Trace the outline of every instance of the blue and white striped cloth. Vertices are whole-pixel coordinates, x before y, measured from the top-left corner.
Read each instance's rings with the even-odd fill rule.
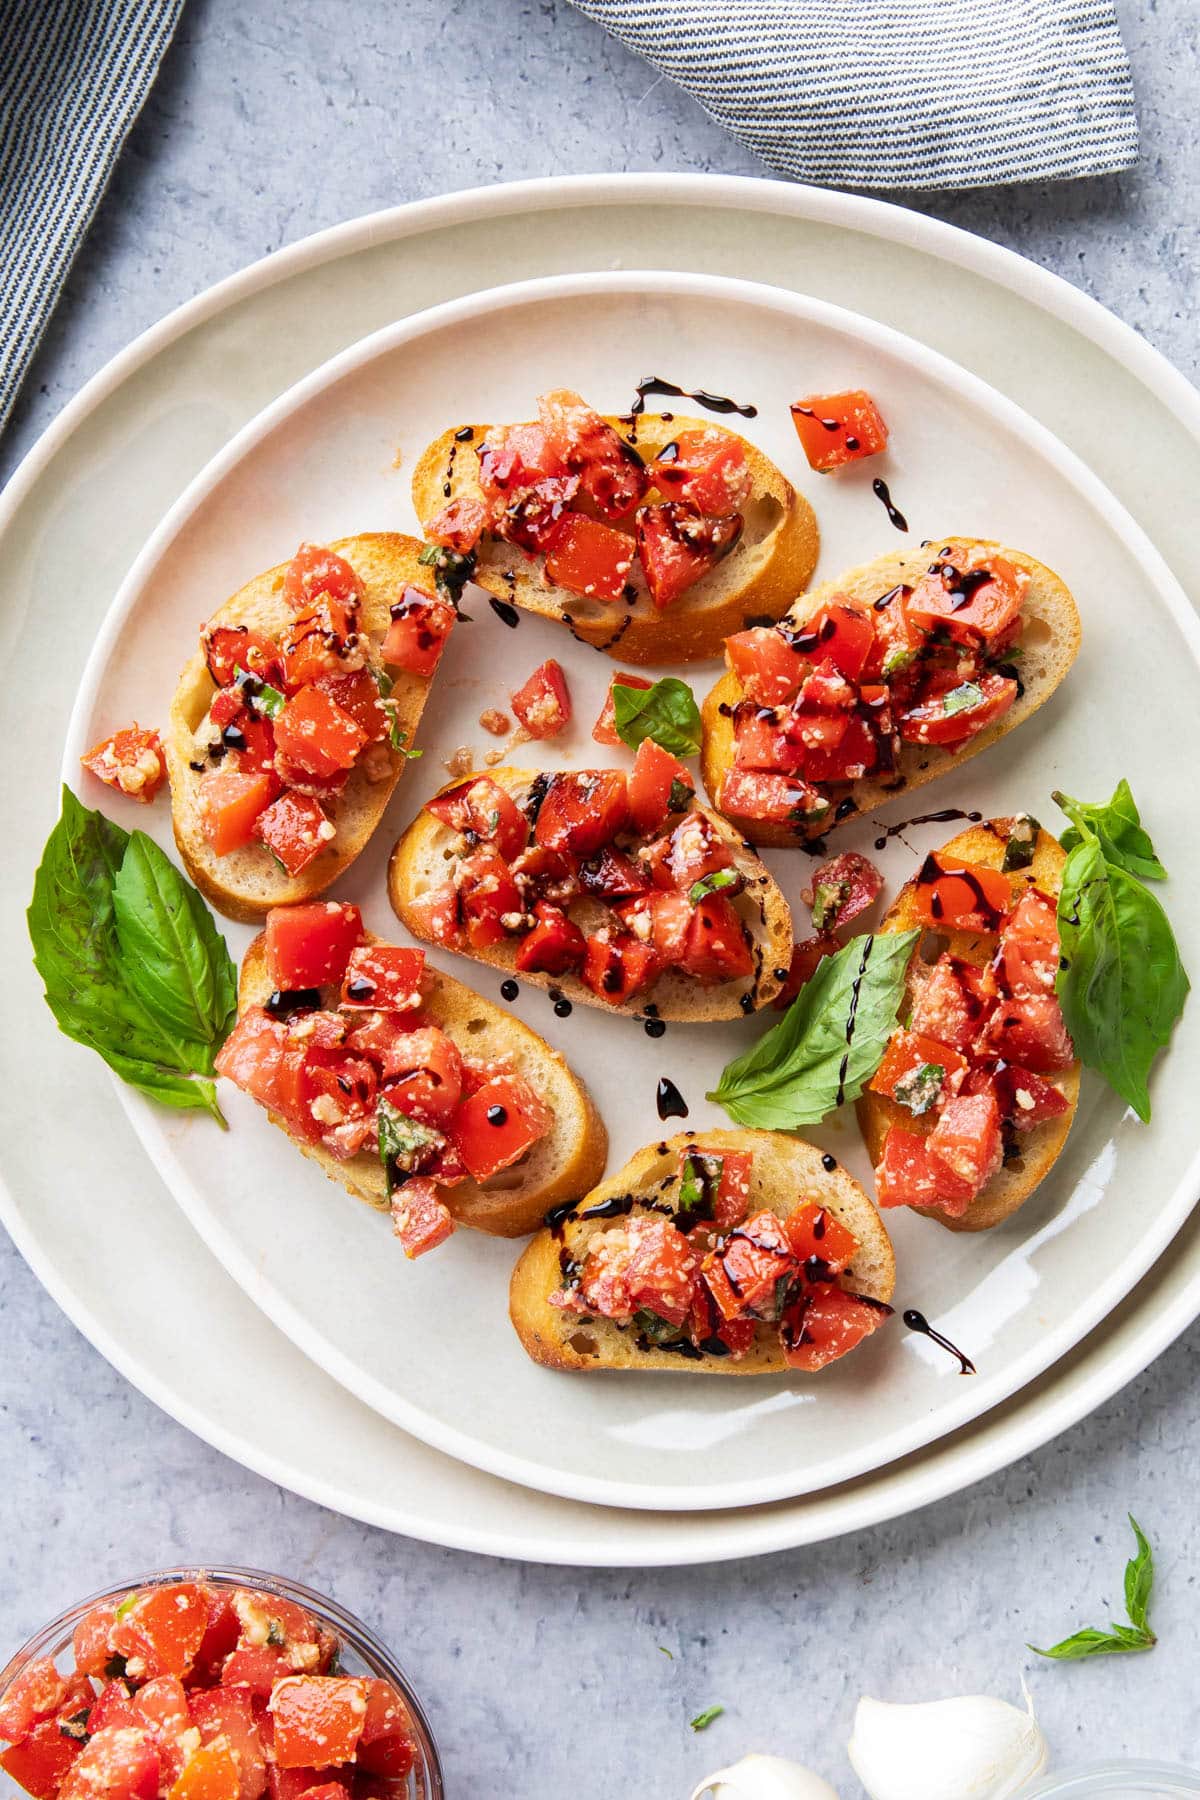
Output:
[[[0,0],[0,431],[6,421],[20,383],[109,178],[116,157],[145,100],[182,9],[183,0]]]
[[[1129,166],[1137,158],[1138,142],[1131,75],[1111,0],[574,0],[578,7],[692,95],[713,118],[782,175],[822,184],[897,190],[956,188],[1103,174]]]

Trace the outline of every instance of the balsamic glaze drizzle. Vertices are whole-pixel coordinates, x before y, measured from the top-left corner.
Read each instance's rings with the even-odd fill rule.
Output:
[[[966,1354],[935,1328],[931,1326],[923,1314],[915,1309],[907,1309],[902,1313],[903,1322],[910,1330],[927,1337],[957,1359],[960,1364],[960,1375],[973,1375],[977,1372],[974,1364]]]
[[[494,596],[489,596],[489,603],[494,613],[506,626],[516,629],[520,622],[520,616],[518,610],[511,604]]]
[[[687,1118],[689,1111],[688,1106],[679,1090],[673,1081],[664,1076],[659,1079],[656,1095],[656,1105],[658,1116],[663,1121],[671,1117]]]
[[[977,811],[966,812],[956,808],[947,808],[906,819],[887,827],[884,833],[874,840],[874,849],[883,850],[890,839],[903,835],[905,831],[914,826],[932,822],[939,823],[957,821],[976,823],[982,822],[982,814]]]
[[[845,1097],[845,1085],[848,1074],[850,1053],[856,1022],[857,1009],[862,984],[875,940],[873,935],[868,935],[864,938],[863,949],[857,973],[851,987],[851,1001],[846,1023],[845,1040],[846,1048],[839,1066],[838,1083],[834,1106],[841,1107]]]
[[[748,418],[756,417],[759,409],[751,403],[741,404],[727,397],[710,393],[705,390],[686,390],[657,376],[648,376],[639,381],[636,388],[636,398],[630,410],[631,416],[635,418],[645,412],[646,396],[656,395],[689,399],[709,411],[723,415],[735,414]]]
[[[891,524],[899,531],[907,533],[909,528],[905,516],[894,504],[886,481],[876,476],[872,483],[872,491],[883,505]]]

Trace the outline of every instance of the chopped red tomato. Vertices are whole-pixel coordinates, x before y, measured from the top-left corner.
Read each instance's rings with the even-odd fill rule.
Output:
[[[986,548],[977,546],[969,551],[953,548],[948,555],[933,562],[903,604],[909,619],[922,630],[944,629],[957,639],[993,649],[1007,643],[1018,620],[1029,583],[1028,573]]]
[[[910,1023],[911,1031],[934,1039],[964,1054],[971,1048],[985,1004],[990,1004],[990,996],[984,997],[983,986],[989,979],[987,970],[979,969],[945,952],[915,989]]]
[[[659,959],[653,947],[627,934],[603,931],[587,937],[585,962],[580,976],[590,990],[607,1003],[621,1005],[634,994],[651,985],[660,973]]]
[[[634,544],[629,536],[583,514],[569,513],[561,520],[547,550],[546,569],[550,579],[573,593],[589,598],[613,602],[621,600],[629,583],[634,555]]]
[[[828,811],[828,804],[816,789],[800,778],[780,774],[733,768],[726,772],[722,785],[720,804],[723,812],[754,822],[786,824],[801,832]]]
[[[353,1761],[366,1717],[366,1698],[362,1681],[352,1678],[310,1677],[301,1675],[284,1679],[275,1685],[270,1701],[274,1725],[274,1750],[276,1762],[280,1768],[310,1767],[323,1768]]]
[[[298,876],[336,836],[336,829],[318,800],[312,796],[288,790],[256,817],[252,829],[252,836],[267,847],[289,876]]]
[[[288,700],[274,720],[276,747],[297,766],[320,777],[329,776],[352,766],[367,737],[355,720],[319,688],[309,685],[302,688]]]
[[[853,390],[827,395],[810,395],[792,405],[791,410],[794,425],[810,466],[816,471],[827,472],[848,463],[883,451],[888,443],[888,428],[871,396],[863,390]]]
[[[397,1781],[411,1772],[415,1760],[416,1748],[412,1738],[409,1717],[398,1695],[386,1682],[376,1679],[366,1681],[367,1709],[356,1758],[357,1767],[370,1773]]]
[[[364,668],[337,674],[323,675],[312,684],[332,700],[355,721],[368,741],[378,741],[388,735],[389,721],[383,705],[379,682],[369,670]]]
[[[633,769],[628,780],[628,799],[631,823],[635,831],[643,835],[662,830],[671,814],[687,807],[694,792],[693,778],[683,764],[650,737],[643,739],[636,752]]]
[[[740,682],[746,697],[757,706],[773,707],[785,704],[797,694],[805,669],[805,661],[777,627],[750,627],[727,638],[725,642],[726,657],[730,668]]]
[[[782,1223],[773,1212],[762,1210],[731,1231],[723,1250],[713,1255],[705,1264],[706,1277],[712,1287],[712,1276],[719,1269],[723,1281],[713,1287],[714,1296],[724,1316],[731,1318],[748,1314],[771,1319],[777,1316],[779,1283],[794,1272],[795,1264]]]
[[[764,712],[739,706],[735,716],[734,736],[735,740],[734,764],[737,769],[795,775],[803,770],[808,753],[799,738],[790,736],[779,728],[775,714],[769,710]],[[846,724],[845,719],[838,719],[839,735],[844,735]]]
[[[524,1079],[514,1074],[490,1078],[462,1103],[449,1124],[448,1133],[471,1177],[478,1182],[485,1181],[500,1170],[513,1165],[548,1132],[553,1122],[552,1111]]]
[[[994,1056],[1037,1073],[1046,1073],[1067,1068],[1075,1059],[1074,1048],[1056,996],[1052,993],[1030,995],[1000,1001],[984,1026],[978,1046],[983,1054]]]
[[[368,1007],[384,1011],[411,1011],[420,1005],[425,962],[425,951],[383,943],[357,945],[352,951],[342,981],[341,1006]]]
[[[835,597],[799,627],[789,632],[787,640],[796,653],[813,661],[829,661],[847,680],[858,681],[874,646],[875,628],[872,609],[847,597]]]
[[[248,627],[215,624],[202,629],[200,642],[208,670],[217,686],[223,689],[233,684],[238,669],[263,676],[278,657],[278,647],[273,639]]]
[[[636,541],[651,599],[658,609],[666,609],[715,568],[733,549],[741,535],[743,520],[738,512],[721,519],[708,518],[694,507],[681,502],[668,502],[661,505],[641,507],[636,516]]]
[[[845,1291],[834,1283],[821,1282],[810,1288],[786,1312],[781,1336],[788,1366],[808,1372],[816,1372],[848,1353],[887,1321],[893,1311],[889,1306]]]
[[[80,759],[83,767],[111,787],[140,802],[151,803],[166,780],[166,760],[160,737],[156,730],[141,728],[134,724],[99,742]]]
[[[686,946],[680,965],[684,972],[703,983],[746,979],[754,973],[754,962],[746,928],[732,903],[724,894],[714,893],[703,897],[694,908]]]
[[[871,1090],[894,1100],[918,1116],[930,1112],[947,1096],[958,1091],[968,1065],[966,1057],[946,1044],[912,1031],[899,1030],[890,1039],[879,1067],[868,1085]]]
[[[394,1232],[407,1258],[413,1260],[438,1247],[452,1235],[455,1229],[455,1221],[448,1207],[440,1196],[433,1180],[417,1176],[406,1180],[393,1194],[391,1205]]]
[[[284,991],[321,987],[341,981],[352,951],[362,938],[362,920],[358,907],[345,902],[323,901],[310,904],[272,909],[266,917],[266,954],[268,969],[276,989]]]
[[[271,1648],[264,1644],[240,1646],[229,1656],[221,1674],[221,1686],[236,1691],[247,1690],[253,1699],[264,1700],[268,1699],[276,1682],[294,1673],[283,1651]]]
[[[95,1702],[89,1710],[87,1724],[89,1734],[94,1735],[105,1727],[138,1725],[140,1721],[134,1709],[132,1692],[127,1682],[118,1678],[107,1682]]]
[[[326,675],[343,673],[352,654],[361,662],[362,653],[357,642],[357,614],[353,606],[326,594],[296,616],[281,644],[282,682],[289,691],[294,691]]]
[[[641,690],[647,690],[654,685],[650,679],[633,673],[618,672],[612,676],[604,705],[592,732],[593,740],[614,747],[622,742],[616,730],[613,688],[616,683]]]
[[[566,677],[559,663],[551,658],[540,665],[511,697],[512,710],[519,721],[533,739],[547,739],[559,735],[570,722],[572,711]]]
[[[423,1027],[397,1038],[386,1053],[386,1072],[389,1081],[383,1093],[387,1101],[407,1116],[441,1128],[458,1107],[463,1091],[463,1061],[457,1045],[438,1027]]]
[[[753,483],[744,444],[737,436],[714,427],[683,431],[660,451],[648,470],[653,484],[666,498],[689,503],[704,514],[722,516],[739,511],[750,497]]]
[[[987,1094],[959,1094],[946,1100],[926,1141],[927,1155],[937,1178],[945,1170],[968,1189],[973,1199],[1001,1165],[1002,1147],[999,1110],[994,1096]],[[943,1210],[952,1210],[942,1198]],[[965,1210],[965,1202],[958,1210]]]
[[[918,917],[923,923],[961,931],[994,931],[1011,905],[1011,889],[1008,877],[997,870],[949,856],[944,852],[934,852],[927,856],[914,883],[913,898]]]
[[[569,472],[559,446],[552,444],[542,423],[534,423],[492,428],[485,443],[478,447],[480,485],[487,505],[489,527],[497,534],[532,554],[546,549],[566,509],[579,490],[580,474]]]
[[[819,932],[844,927],[874,904],[883,886],[883,877],[871,861],[858,853],[844,852],[821,864],[811,879],[813,923]]]
[[[644,872],[624,853],[607,845],[594,857],[582,863],[579,868],[579,878],[583,892],[610,903],[614,901],[633,898],[649,892],[651,884]]]
[[[232,1747],[223,1740],[218,1740],[197,1749],[168,1790],[168,1800],[240,1800],[241,1791],[239,1765]]]
[[[684,1191],[698,1186],[701,1190],[701,1204],[691,1200],[685,1215],[697,1222],[711,1221],[717,1232],[727,1233],[740,1224],[746,1216],[751,1188],[753,1153],[731,1151],[709,1154],[685,1147],[680,1156],[681,1204]]]
[[[539,900],[534,907],[536,923],[522,941],[517,953],[515,966],[519,972],[540,972],[556,975],[579,969],[586,955],[586,943],[582,932],[559,907]]]
[[[626,776],[621,772],[592,770],[553,775],[539,810],[534,830],[535,841],[543,848],[568,852],[581,858],[593,855],[611,841],[628,824],[629,812]]]
[[[304,611],[322,597],[327,596],[353,609],[361,601],[364,591],[362,582],[350,563],[332,549],[303,542],[288,566],[283,579],[283,599],[297,613]]]
[[[430,541],[464,556],[475,550],[486,524],[486,513],[483,503],[465,495],[450,500],[447,504],[425,527],[425,536]]]
[[[1030,1069],[1020,1068],[1000,1060],[993,1064],[980,1065],[968,1075],[965,1085],[966,1092],[989,1091],[994,1094],[1002,1117],[1019,1131],[1030,1130],[1052,1118],[1061,1116],[1069,1110],[1070,1102],[1061,1090]]]
[[[414,930],[421,936],[427,936],[435,942],[449,946],[457,942],[461,920],[458,890],[452,878],[439,886],[408,900],[408,910],[415,918]]]
[[[177,1676],[159,1676],[139,1689],[132,1702],[135,1722],[149,1730],[160,1761],[160,1782],[169,1786],[180,1776],[194,1741],[194,1727],[187,1695]],[[232,1800],[237,1800],[236,1784]]]
[[[650,483],[637,449],[571,390],[556,390],[538,398],[539,416],[549,444],[569,470],[578,474],[580,489],[606,518],[623,518],[640,502]]]
[[[774,1002],[775,1009],[782,1010],[789,1006],[801,989],[812,977],[824,957],[836,954],[841,947],[839,940],[830,933],[821,933],[794,945],[790,966],[780,992]]]
[[[508,929],[503,920],[524,918],[523,898],[507,864],[495,849],[485,846],[477,850],[460,864],[458,900],[460,912],[471,946],[481,950],[504,940]]]
[[[109,1637],[113,1651],[139,1666],[133,1671],[139,1678],[169,1675],[184,1676],[190,1669],[207,1629],[208,1609],[205,1593],[195,1582],[181,1582],[154,1587],[141,1592],[125,1612],[119,1610]]]
[[[876,640],[862,673],[867,681],[896,681],[912,667],[926,640],[926,633],[910,619],[902,603],[908,589],[901,584],[877,597],[871,607]]]
[[[953,746],[969,740],[1005,714],[1017,699],[1018,685],[1015,679],[994,673],[986,673],[975,679],[960,682],[952,677],[949,685],[940,685],[916,705],[899,713],[900,736],[908,742]]]
[[[998,953],[1008,991],[1017,998],[1053,993],[1059,964],[1059,936],[1056,904],[1035,888],[1029,888],[1024,893],[1002,927]]]
[[[869,724],[861,717],[840,715],[835,720],[820,717],[820,723],[826,725],[826,735],[833,740],[806,749],[804,760],[804,776],[811,784],[819,784],[857,780],[876,766],[879,757],[878,746]],[[803,718],[800,725],[815,728],[817,721]]]
[[[83,1748],[81,1740],[62,1733],[57,1718],[50,1718],[36,1725],[18,1742],[0,1752],[0,1768],[37,1800],[57,1800],[64,1781]]]
[[[823,1264],[830,1274],[839,1274],[851,1265],[859,1247],[855,1237],[830,1209],[815,1201],[805,1201],[792,1210],[784,1222],[785,1234],[793,1256],[802,1264]]]
[[[72,1640],[75,1663],[78,1670],[86,1674],[102,1675],[110,1659],[109,1636],[115,1616],[115,1605],[104,1604],[90,1610],[75,1627]]]
[[[450,828],[493,843],[500,856],[511,862],[525,846],[529,835],[529,825],[525,814],[506,790],[487,776],[474,776],[445,790],[426,803],[426,810]]]
[[[639,1224],[639,1229],[633,1236],[632,1251],[623,1273],[629,1305],[633,1311],[647,1310],[675,1327],[684,1326],[690,1314],[696,1258],[686,1237],[666,1219],[654,1218]]]
[[[382,661],[421,678],[430,678],[437,668],[456,620],[455,609],[449,602],[414,585],[408,585],[391,609],[391,623],[381,649]]]
[[[59,1789],[61,1800],[110,1800],[156,1800],[161,1773],[159,1757],[148,1732],[132,1727],[108,1727],[91,1738],[78,1757],[74,1759]]]
[[[956,1217],[965,1211],[974,1195],[970,1183],[957,1178],[945,1164],[934,1165],[928,1153],[926,1137],[898,1126],[891,1126],[887,1132],[880,1161],[875,1170],[878,1205],[883,1208],[905,1205],[924,1208],[938,1207]]]
[[[215,1687],[211,1690],[195,1693],[191,1700],[192,1717],[205,1745],[224,1739],[236,1758],[239,1778],[238,1800],[258,1800],[267,1787],[267,1767],[262,1743],[249,1693],[243,1689]]]
[[[31,1660],[10,1683],[0,1699],[0,1738],[13,1742],[25,1736],[37,1722],[57,1712],[66,1698],[68,1686],[50,1657]]]

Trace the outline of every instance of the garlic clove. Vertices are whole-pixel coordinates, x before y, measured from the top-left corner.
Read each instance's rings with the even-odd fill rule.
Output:
[[[718,1771],[701,1782],[693,1792],[690,1800],[838,1800],[836,1793],[825,1781],[808,1770],[788,1760],[759,1754],[749,1754],[731,1767]]]
[[[909,1705],[883,1703],[866,1696],[859,1702],[848,1752],[851,1763],[872,1800],[1008,1800],[1046,1767],[1047,1745],[1031,1709],[1024,1711],[1000,1700],[980,1695]]]

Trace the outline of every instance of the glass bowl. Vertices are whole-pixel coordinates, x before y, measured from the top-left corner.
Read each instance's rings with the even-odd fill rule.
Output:
[[[210,1567],[176,1567],[132,1578],[78,1602],[37,1633],[0,1670],[0,1694],[6,1689],[30,1659],[70,1655],[74,1627],[92,1607],[119,1600],[132,1590],[182,1581],[204,1581],[216,1587],[259,1589],[295,1603],[308,1611],[339,1638],[341,1667],[346,1675],[378,1678],[389,1682],[402,1697],[410,1719],[418,1756],[407,1782],[406,1800],[445,1800],[440,1758],[425,1713],[404,1672],[385,1647],[364,1624],[327,1597],[289,1579],[250,1568]],[[0,1794],[7,1796],[24,1793],[0,1770]]]
[[[1092,1800],[1092,1796],[1107,1796],[1109,1800],[1186,1800],[1190,1796],[1200,1796],[1200,1773],[1182,1766],[1132,1760],[1097,1763],[1052,1775],[1023,1791],[1021,1800]]]

